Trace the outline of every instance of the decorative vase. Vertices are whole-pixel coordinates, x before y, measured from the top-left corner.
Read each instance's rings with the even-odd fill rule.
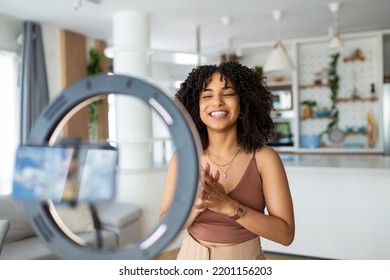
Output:
[[[313,116],[313,111],[311,107],[306,107],[305,109],[304,107],[303,114],[303,118],[312,118]]]

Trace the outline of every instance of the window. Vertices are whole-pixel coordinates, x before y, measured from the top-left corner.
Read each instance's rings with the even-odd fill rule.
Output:
[[[17,54],[0,50],[0,93],[2,105],[0,112],[0,126],[1,134],[0,157],[0,195],[10,194],[12,189],[12,179],[14,163],[14,156],[16,148],[19,142],[19,110],[20,92],[17,85],[18,67],[18,58]]]

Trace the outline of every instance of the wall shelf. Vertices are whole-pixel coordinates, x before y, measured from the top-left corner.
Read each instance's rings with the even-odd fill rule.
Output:
[[[337,97],[336,102],[368,102],[374,102],[378,101],[378,98],[374,96],[375,97],[368,97],[366,98],[358,97],[342,98],[338,98]]]
[[[315,116],[311,117],[302,117],[301,120],[308,120],[323,119],[331,119],[334,117],[330,116]]]
[[[303,89],[315,88],[324,87],[329,87],[329,84],[325,83],[320,83],[322,84],[306,84],[300,85],[300,88]]]
[[[356,57],[347,57],[343,58],[343,61],[346,62],[363,61],[366,59],[364,57],[354,58]]]
[[[298,46],[298,60],[300,61],[298,69],[298,86],[297,101],[298,105],[305,100],[312,100],[316,101],[318,108],[331,108],[335,105],[338,114],[337,125],[342,129],[343,139],[336,145],[328,133],[323,134],[321,146],[315,149],[307,148],[311,152],[316,153],[320,152],[329,153],[347,151],[372,152],[376,150],[382,151],[383,144],[379,136],[376,141],[374,147],[368,146],[367,142],[370,131],[367,122],[367,113],[372,111],[378,121],[377,132],[381,134],[379,123],[380,117],[380,108],[381,92],[372,93],[381,83],[377,67],[380,63],[377,54],[378,38],[370,37],[346,40],[342,54],[338,57],[337,72],[339,79],[339,89],[337,98],[332,99],[332,92],[326,76],[322,75],[317,69],[326,69],[330,67],[331,56],[325,43],[303,43]],[[325,131],[334,119],[330,116],[314,115],[309,117],[300,109],[297,120],[298,134],[296,141],[297,151],[302,152],[305,148],[300,146],[301,142],[301,136],[308,135],[319,135]]]
[[[289,81],[285,80],[287,81],[283,81],[277,82],[279,81],[274,81],[266,82],[267,86],[270,88],[275,87],[279,87],[292,86],[292,81]]]
[[[346,64],[346,62],[363,61],[365,60],[365,58],[362,53],[362,52],[359,48],[355,50],[352,54],[353,55],[348,56],[343,58],[343,60]]]
[[[366,135],[369,133],[365,130],[363,131],[346,131],[344,132],[346,136],[347,135]]]

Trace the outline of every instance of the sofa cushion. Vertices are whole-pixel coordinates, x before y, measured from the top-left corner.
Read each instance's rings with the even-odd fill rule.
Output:
[[[2,253],[0,255],[0,260],[40,260],[59,259],[55,252],[53,252],[37,237],[30,237],[20,241],[11,243],[3,247]],[[117,248],[117,237],[115,233],[107,231],[102,231],[102,237],[104,246],[110,248]],[[95,233],[92,232],[88,233],[83,233],[78,235],[83,239],[89,242],[94,243],[96,238]],[[74,257],[77,259],[77,256]]]
[[[64,205],[57,205],[56,210],[64,224],[74,233],[83,233],[92,231],[94,228],[93,220],[88,204],[79,204],[75,207],[71,207]]]
[[[140,208],[134,205],[128,203],[118,202],[113,203],[97,203],[96,206],[100,221],[104,224],[114,226],[119,228],[138,220],[142,214]]]
[[[10,243],[19,240],[30,237],[36,235],[28,219],[25,214],[23,202],[14,200],[9,196],[0,196],[0,219],[10,220],[10,226],[8,232],[4,241],[4,244]]]
[[[8,231],[10,223],[8,220],[4,220],[0,219],[0,255],[1,253],[2,245],[3,245],[5,238],[6,235]]]
[[[117,234],[111,231],[107,230],[102,230],[100,231],[103,243],[103,247],[111,249],[114,249],[118,248],[118,238]],[[97,238],[95,230],[94,232],[82,233],[78,235],[79,237],[88,242],[89,246],[96,245],[97,243]]]
[[[34,236],[28,238],[7,244],[4,245],[2,252],[0,256],[0,260],[20,260],[25,259],[23,260],[38,259],[45,260],[50,259],[54,259],[57,257],[47,247],[43,245],[38,237]]]
[[[23,202],[15,200],[10,196],[0,196],[0,219],[10,220],[10,226],[7,234],[4,243],[8,243],[29,237],[34,236],[35,232],[28,219],[25,213]],[[79,204],[75,207],[69,207],[65,205],[56,206],[56,209],[61,219],[67,227],[75,233],[79,233],[88,232],[94,229],[93,220],[87,204]]]

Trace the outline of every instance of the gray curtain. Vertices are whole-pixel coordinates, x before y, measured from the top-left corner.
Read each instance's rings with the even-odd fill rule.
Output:
[[[49,101],[49,97],[45,63],[44,50],[41,27],[39,24],[32,22],[23,22],[23,29],[22,59],[21,64],[21,124],[20,143],[25,144],[29,138],[29,135],[32,127],[39,114]]]

